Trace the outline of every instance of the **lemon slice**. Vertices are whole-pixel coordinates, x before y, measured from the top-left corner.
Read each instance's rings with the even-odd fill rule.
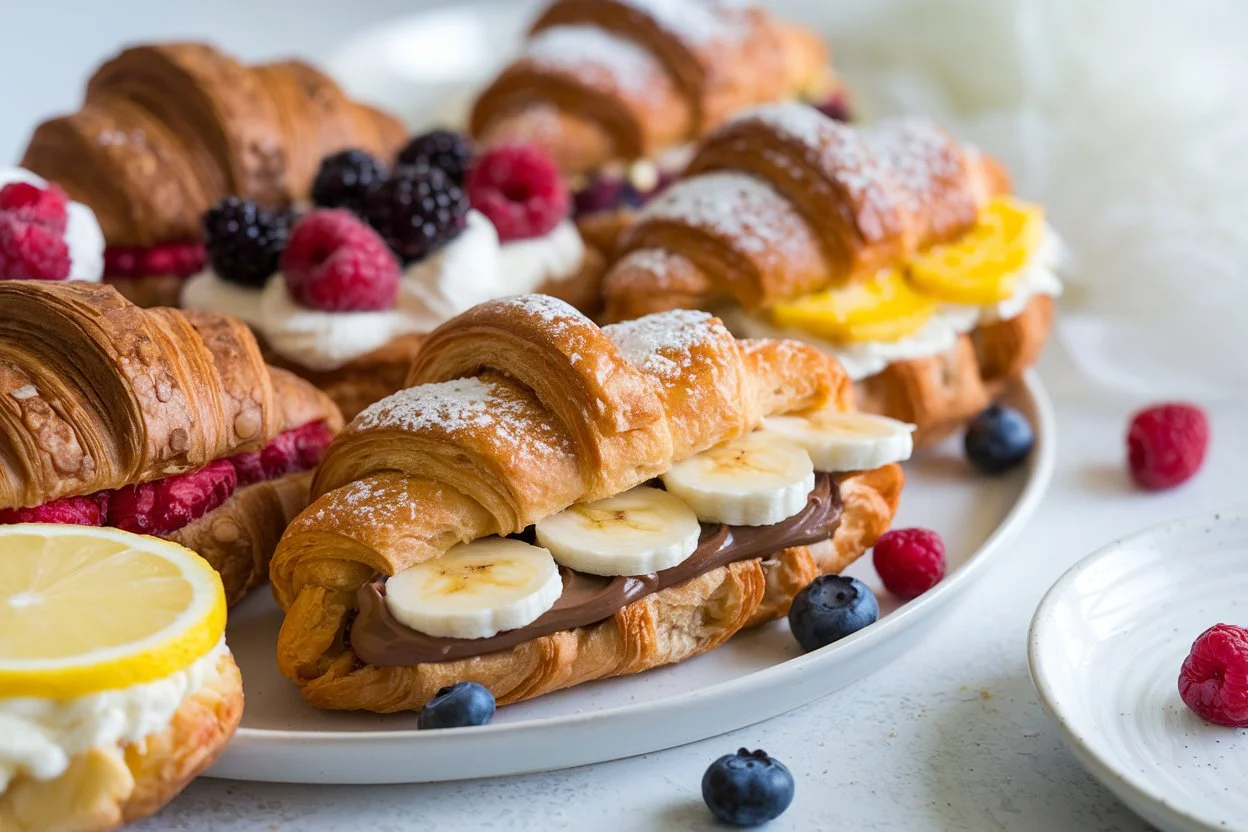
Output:
[[[0,526],[0,691],[3,695],[66,699],[110,689],[124,688],[166,677],[191,665],[218,645],[224,631],[226,607],[221,579],[208,563],[192,551],[171,542],[112,529],[66,525],[20,524]]]
[[[777,304],[771,311],[773,321],[780,326],[796,328],[838,342],[898,341],[920,330],[932,318],[938,307],[937,301],[919,294],[905,279],[900,270],[884,269],[867,281],[812,294],[791,302]]]
[[[1018,273],[1037,252],[1043,236],[1044,216],[1042,207],[1007,197],[999,197],[988,203],[975,227],[956,241],[933,247],[912,257],[906,267],[908,278],[920,292],[949,303],[984,306],[1000,302],[1013,296]]]

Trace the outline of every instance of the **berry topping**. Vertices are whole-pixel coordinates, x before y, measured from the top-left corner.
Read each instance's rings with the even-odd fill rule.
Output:
[[[1132,418],[1127,436],[1128,462],[1132,478],[1140,487],[1150,490],[1162,490],[1175,487],[1189,480],[1202,466],[1209,445],[1210,429],[1206,415],[1199,407],[1184,403],[1167,403],[1154,406],[1138,412]]]
[[[326,311],[374,311],[392,308],[397,301],[400,273],[394,257],[378,234],[352,213],[339,209],[322,209],[305,216],[294,228],[281,258],[281,267],[291,299],[305,306]]]
[[[68,221],[68,199],[63,191],[56,185],[50,184],[43,188],[27,182],[13,182],[0,189],[0,213],[8,213],[24,221],[46,226],[60,236],[65,233]]]
[[[280,434],[261,450],[238,454],[229,459],[237,474],[239,488],[266,480],[313,468],[318,464],[332,440],[332,434],[323,422],[313,422]]]
[[[460,682],[451,686],[443,687],[425,704],[418,717],[418,728],[423,730],[484,725],[490,722],[495,712],[496,705],[494,696],[486,687],[474,682]]]
[[[348,149],[324,158],[321,163],[311,189],[311,199],[316,206],[328,208],[343,208],[358,214],[363,213],[367,195],[387,179],[388,171],[384,164],[363,150]]]
[[[473,148],[470,138],[464,134],[450,130],[440,129],[414,137],[398,155],[397,164],[441,169],[457,185],[463,186],[472,157]]]
[[[824,575],[816,578],[795,596],[789,612],[790,627],[795,637],[804,650],[808,652],[823,647],[849,635],[875,622],[879,617],[878,601],[867,586],[855,578],[835,575]]]
[[[1219,623],[1201,634],[1194,642],[1190,653],[1182,666],[1178,682],[1179,692],[1184,703],[1202,718],[1214,724],[1239,728],[1248,728],[1248,628]]]
[[[156,535],[166,534],[182,528],[225,502],[236,489],[237,479],[234,466],[227,460],[217,460],[197,470],[146,483],[120,488],[110,494],[108,514],[109,525],[131,532]]]
[[[788,807],[794,798],[795,784],[793,776],[784,764],[770,757],[762,750],[750,751],[742,747],[737,753],[722,756],[709,766],[702,779],[702,795],[707,806],[719,821],[739,826],[755,826],[763,824],[780,816]]]
[[[270,211],[259,206],[253,201],[236,197],[228,197],[207,211],[203,218],[203,225],[207,255],[215,272],[224,280],[243,286],[257,288],[263,287],[270,276],[275,273],[288,236],[288,219],[284,213]]]
[[[35,507],[0,510],[0,524],[31,523],[42,523],[99,526],[104,526],[108,501],[108,493],[102,492],[94,495],[61,498]]]
[[[946,567],[946,554],[942,538],[935,532],[927,529],[914,528],[888,531],[875,542],[873,557],[875,568],[887,590],[896,596],[907,599],[915,598],[933,587],[943,579]]]
[[[1006,406],[992,405],[976,416],[968,425],[964,440],[964,449],[970,463],[979,471],[986,474],[1000,474],[1016,466],[1028,456],[1034,444],[1034,432],[1026,417],[1018,411]]]
[[[592,177],[586,186],[574,195],[574,213],[578,216],[641,207],[646,198],[626,179],[608,174],[600,174]]]
[[[203,244],[195,242],[169,242],[146,248],[109,246],[105,251],[105,277],[130,278],[157,275],[170,275],[178,277],[188,277],[202,270],[206,261],[206,252]]]
[[[69,276],[71,264],[67,245],[61,233],[50,227],[22,220],[14,214],[0,213],[0,279],[64,280]]]
[[[485,154],[470,171],[466,186],[472,206],[491,220],[503,242],[543,236],[569,215],[570,195],[553,161],[537,148],[525,145],[497,146]]]
[[[837,90],[825,99],[815,104],[815,108],[829,118],[842,122],[850,122],[851,118],[847,96],[843,90]]]
[[[436,168],[410,166],[398,168],[390,179],[371,193],[368,199],[365,216],[404,265],[419,261],[456,237],[465,227],[469,205],[462,189],[451,180],[446,173]]]

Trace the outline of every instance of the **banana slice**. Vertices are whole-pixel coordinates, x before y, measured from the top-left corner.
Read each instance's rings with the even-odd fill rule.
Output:
[[[774,416],[764,420],[764,430],[800,445],[812,459],[815,470],[829,473],[870,470],[884,465],[909,459],[912,453],[914,425],[886,417],[858,412],[845,413],[825,410],[800,416]]]
[[[490,537],[453,547],[440,557],[403,570],[386,581],[386,605],[396,619],[415,630],[437,637],[485,638],[532,623],[555,604],[562,593],[562,579],[555,560],[546,549],[508,538]]]
[[[686,502],[701,521],[735,525],[758,526],[777,523],[800,512],[805,506],[810,492],[814,486],[814,469],[810,456],[797,444],[770,434],[755,432],[717,446],[676,464],[662,479],[668,491]]]
[[[605,576],[625,576],[646,574],[675,566],[691,555],[698,545],[701,527],[693,510],[677,496],[657,488],[640,486],[618,495],[590,503],[575,505],[536,524],[537,542],[548,549],[558,563],[581,572]]]

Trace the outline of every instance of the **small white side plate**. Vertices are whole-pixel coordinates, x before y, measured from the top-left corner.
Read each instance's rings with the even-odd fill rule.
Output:
[[[1177,690],[1178,673],[1195,637],[1216,623],[1248,625],[1248,507],[1236,507],[1144,531],[1092,554],[1067,572],[1044,597],[1032,622],[1029,647],[1031,674],[1042,704],[1060,728],[1065,741],[1082,764],[1140,816],[1166,832],[1248,829],[1248,732],[1206,724],[1183,704]]]

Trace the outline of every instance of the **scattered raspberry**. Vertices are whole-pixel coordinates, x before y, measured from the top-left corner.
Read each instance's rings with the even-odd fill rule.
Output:
[[[1184,703],[1202,718],[1214,724],[1238,728],[1248,728],[1248,629],[1236,625],[1217,624],[1200,635],[1194,642],[1190,653],[1182,666],[1178,682],[1179,692]]]
[[[262,208],[253,201],[236,197],[227,197],[204,214],[203,225],[206,252],[215,272],[226,281],[244,286],[256,288],[263,287],[270,276],[276,272],[283,249],[286,244],[289,230],[287,215]]]
[[[64,280],[68,278],[71,266],[67,244],[60,233],[47,226],[21,220],[14,214],[0,214],[0,279]]]
[[[151,482],[121,488],[111,493],[108,511],[108,525],[132,532],[156,535],[168,534],[183,527],[224,503],[237,487],[237,477],[234,466],[227,460],[217,460],[195,471],[171,476]]]
[[[43,523],[97,526],[104,526],[108,500],[108,493],[102,492],[94,495],[67,497],[54,500],[36,507],[0,510],[0,524],[33,523]]]
[[[188,277],[202,270],[206,261],[206,252],[203,244],[195,242],[169,242],[146,248],[138,247],[108,246],[105,251],[105,277],[130,278],[157,275],[170,275],[178,277]]]
[[[322,161],[311,189],[311,197],[314,204],[324,208],[342,208],[362,215],[368,194],[387,179],[388,172],[384,164],[363,150],[350,149],[325,157]]]
[[[467,181],[467,189],[472,206],[490,219],[503,242],[543,236],[569,215],[570,195],[553,161],[537,148],[525,145],[498,146],[486,153],[470,171]]]
[[[0,189],[0,212],[13,214],[19,219],[47,227],[62,236],[65,232],[68,220],[68,198],[62,189],[53,183],[42,188],[33,184],[24,182],[13,182]]]
[[[394,257],[378,234],[349,212],[341,209],[327,209],[311,212],[295,227],[280,260],[289,295],[297,302],[312,308],[328,311],[364,311],[391,309],[397,301],[400,273]]]
[[[465,226],[469,206],[462,189],[438,168],[407,166],[396,170],[390,179],[369,194],[365,214],[368,221],[377,231],[404,265],[421,260],[458,235]]]
[[[473,153],[473,146],[470,138],[464,134],[451,130],[439,129],[413,138],[397,156],[398,165],[439,168],[456,184],[460,186],[464,184]]]
[[[826,99],[815,105],[818,110],[826,116],[839,122],[851,122],[851,116],[847,96],[843,90],[837,90]]]
[[[907,599],[915,598],[938,584],[944,577],[946,565],[945,547],[939,535],[932,530],[914,528],[888,531],[874,545],[874,565],[886,589],[896,596]]]
[[[1149,490],[1163,490],[1177,486],[1194,476],[1203,464],[1209,442],[1210,430],[1207,418],[1201,408],[1185,403],[1165,403],[1139,411],[1132,418],[1127,436],[1128,460],[1131,474],[1137,485]]]

